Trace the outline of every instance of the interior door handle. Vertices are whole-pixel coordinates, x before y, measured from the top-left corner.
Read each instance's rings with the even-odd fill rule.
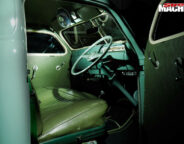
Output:
[[[148,53],[148,59],[154,67],[156,69],[158,69],[160,65],[160,64],[157,58],[154,50],[152,50],[152,51]],[[152,56],[151,57],[151,55],[152,55]]]
[[[175,78],[176,81],[181,80],[184,75],[184,58],[178,57],[177,57],[174,62],[175,65],[177,70],[177,74]]]
[[[36,76],[36,71],[38,70],[38,66],[36,65],[35,64],[32,68],[33,71],[32,74],[31,80],[35,78]]]
[[[56,66],[56,71],[60,71],[61,69],[65,64],[65,62],[60,63],[62,64]]]

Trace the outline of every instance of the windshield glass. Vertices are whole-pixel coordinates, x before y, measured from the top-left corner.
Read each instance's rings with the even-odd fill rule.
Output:
[[[83,22],[69,28],[65,29],[62,33],[64,37],[71,47],[75,49],[82,48],[88,46],[89,46],[102,37],[108,35],[112,36],[114,42],[117,41],[124,41],[125,39],[119,27],[115,22],[112,16],[106,13],[104,13],[86,22]]]

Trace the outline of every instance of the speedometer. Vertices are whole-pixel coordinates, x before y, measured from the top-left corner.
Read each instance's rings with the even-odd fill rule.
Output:
[[[71,17],[68,11],[64,9],[59,9],[58,11],[57,18],[58,24],[63,28],[65,28],[71,25]]]

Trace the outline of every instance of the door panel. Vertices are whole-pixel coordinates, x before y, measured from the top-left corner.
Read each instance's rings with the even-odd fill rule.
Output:
[[[184,36],[183,27],[184,25],[181,18],[184,14],[176,13],[165,13],[163,14],[156,12],[151,29],[148,43],[146,48],[145,55],[145,88],[144,111],[144,124],[143,126],[145,142],[147,144],[165,143],[176,142],[182,140],[181,133],[184,127],[184,119],[182,115],[183,111],[184,82],[184,44]],[[167,20],[170,20],[169,24]],[[168,30],[171,30],[168,34]],[[181,30],[178,32],[179,28]]]
[[[31,38],[28,35],[28,39],[33,39],[32,40],[28,43],[28,52],[29,52],[27,56],[28,64],[28,68],[30,71],[29,77],[30,77],[32,84],[35,89],[42,87],[65,87],[69,89],[70,85],[69,63],[71,54],[64,48],[62,46],[57,35],[47,31],[37,31],[37,33],[51,36],[52,40],[54,37],[60,45],[61,46],[59,46],[52,41],[51,43],[50,38],[47,40],[44,38],[39,36],[35,39],[36,38]],[[47,49],[46,50],[47,45],[49,45]],[[40,42],[35,42],[36,40]],[[32,50],[29,50],[31,48],[32,46]],[[58,48],[54,49],[56,48],[54,47],[60,47]],[[48,50],[51,48],[53,50]],[[64,50],[59,50],[59,49],[63,49]]]

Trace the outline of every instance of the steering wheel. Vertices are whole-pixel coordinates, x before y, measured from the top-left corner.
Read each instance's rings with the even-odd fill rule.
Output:
[[[75,76],[78,75],[79,75],[85,72],[95,65],[96,64],[103,58],[110,48],[110,47],[112,44],[112,37],[110,36],[106,36],[101,38],[95,42],[90,46],[89,47],[87,50],[85,50],[75,62],[72,67],[71,72],[71,74]],[[104,48],[102,52],[102,49],[105,46],[101,47],[100,46],[101,51],[99,52],[97,52],[99,53],[94,55],[96,56],[91,59],[89,60],[88,59],[90,58],[86,56],[86,53],[92,49],[97,45],[101,43],[103,41],[108,41],[109,39],[109,41],[106,45],[105,43],[106,48],[104,51]],[[82,58],[86,58],[88,61],[92,61],[94,61],[91,64],[80,71],[79,72],[75,72],[76,67],[79,63],[79,62]],[[94,59],[95,58],[95,61]]]

